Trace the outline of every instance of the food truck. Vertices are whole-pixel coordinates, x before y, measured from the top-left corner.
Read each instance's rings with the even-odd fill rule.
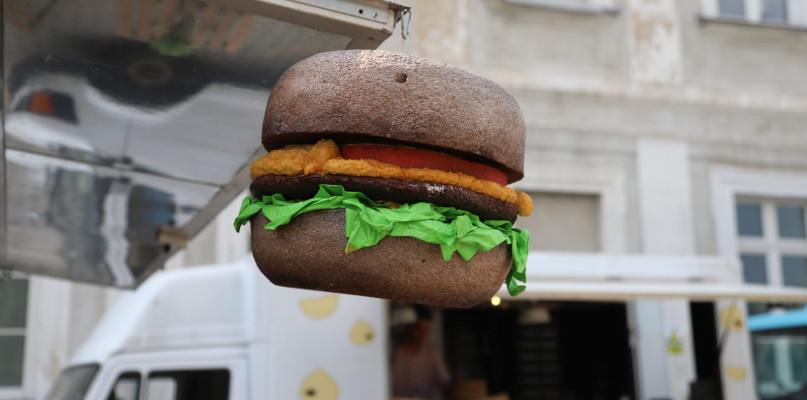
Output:
[[[127,293],[110,309],[52,387],[47,400],[88,399],[292,399],[333,400],[339,398],[387,399],[387,322],[385,301],[377,299],[284,288],[273,285],[263,277],[250,256],[236,263],[188,268],[155,274],[135,291]]]

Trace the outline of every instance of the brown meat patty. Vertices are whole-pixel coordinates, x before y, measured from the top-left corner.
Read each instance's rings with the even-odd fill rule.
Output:
[[[361,192],[371,199],[379,201],[390,201],[403,204],[408,203],[426,202],[441,206],[450,206],[476,214],[483,220],[506,220],[514,223],[517,217],[517,210],[515,205],[456,186],[415,181],[407,181],[395,179],[328,174],[290,175],[267,175],[254,180],[250,187],[251,192],[256,198],[281,192],[287,199],[307,199],[313,197],[319,189],[319,184],[342,185],[346,190]]]

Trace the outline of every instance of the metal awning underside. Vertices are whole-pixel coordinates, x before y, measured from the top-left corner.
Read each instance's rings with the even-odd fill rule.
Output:
[[[135,287],[179,248],[171,245],[193,236],[248,184],[247,165],[261,152],[260,133],[265,102],[275,81],[291,64],[318,52],[350,48],[375,48],[390,35],[403,7],[393,2],[378,0],[329,1],[245,0],[203,2],[192,0],[3,0],[2,50],[3,94],[0,151],[0,269],[9,269],[119,287]]]

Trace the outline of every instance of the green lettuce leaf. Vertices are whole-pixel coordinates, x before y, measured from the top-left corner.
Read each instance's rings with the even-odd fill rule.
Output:
[[[387,236],[400,236],[413,237],[440,246],[444,260],[450,260],[454,252],[468,262],[478,251],[487,251],[505,242],[511,246],[513,262],[505,281],[510,295],[516,296],[527,288],[519,283],[526,283],[526,263],[528,250],[529,234],[526,230],[513,228],[509,221],[497,220],[481,221],[478,215],[451,207],[441,207],[428,203],[405,204],[397,208],[390,208],[382,203],[376,203],[360,192],[351,192],[338,185],[322,185],[314,197],[303,200],[287,200],[281,193],[259,199],[245,198],[234,223],[236,232],[258,212],[262,212],[270,222],[264,228],[273,230],[290,222],[292,218],[304,213],[319,210],[342,208],[346,210],[346,236],[348,240],[346,253],[374,245]]]

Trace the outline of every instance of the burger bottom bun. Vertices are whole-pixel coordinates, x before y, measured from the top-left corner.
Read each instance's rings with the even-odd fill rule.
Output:
[[[273,230],[263,228],[269,222],[261,212],[252,219],[252,249],[256,263],[265,276],[276,285],[298,288],[367,296],[450,307],[467,308],[488,300],[501,288],[512,261],[509,248],[505,243],[485,252],[478,252],[467,263],[456,252],[449,261],[443,260],[439,246],[409,237],[386,237],[376,245],[346,253],[345,209],[334,209],[310,212],[297,216],[288,224]]]

